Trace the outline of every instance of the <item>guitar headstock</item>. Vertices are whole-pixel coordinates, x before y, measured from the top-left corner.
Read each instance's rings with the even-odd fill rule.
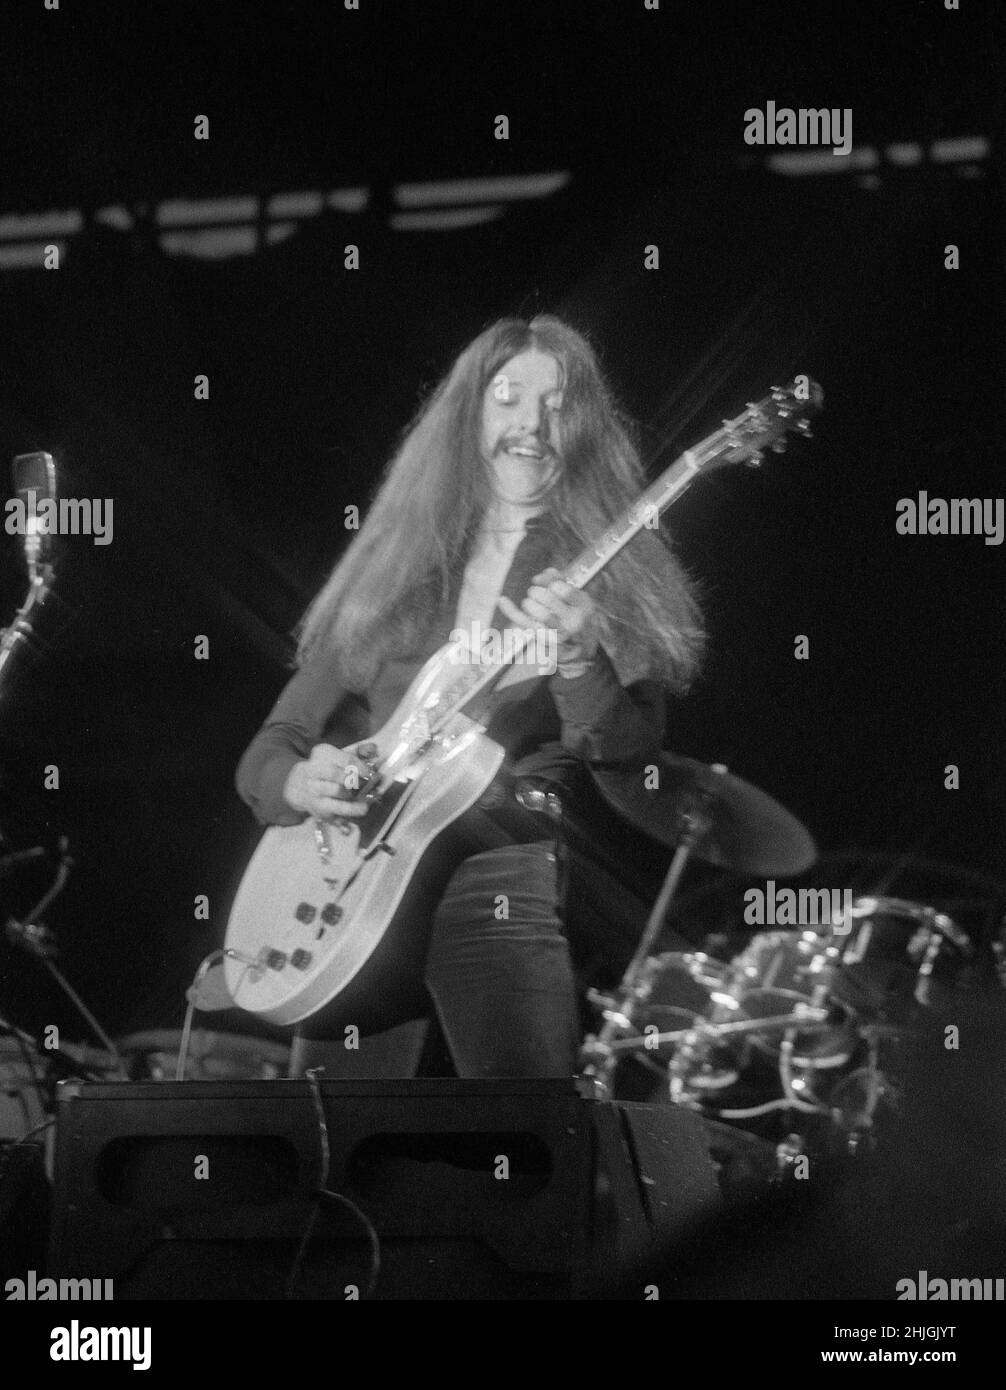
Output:
[[[810,438],[810,421],[823,405],[823,391],[818,384],[806,376],[796,376],[786,387],[773,387],[768,395],[759,402],[748,404],[744,412],[733,420],[725,420],[721,431],[717,432],[715,455],[708,461],[714,465],[742,462],[754,467],[760,465],[766,448],[778,453],[785,451],[788,435],[795,434]]]

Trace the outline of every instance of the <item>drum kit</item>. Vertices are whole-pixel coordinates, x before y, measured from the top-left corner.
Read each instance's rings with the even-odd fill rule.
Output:
[[[905,1056],[918,1032],[953,1006],[973,977],[976,951],[971,935],[947,913],[909,898],[819,891],[816,898],[835,905],[820,920],[750,932],[732,957],[723,960],[705,950],[657,950],[682,871],[691,857],[747,875],[801,875],[818,860],[813,840],[801,823],[769,796],[719,766],[662,754],[652,791],[638,774],[598,770],[594,777],[605,800],[645,834],[675,851],[640,942],[615,990],[587,992],[602,1021],[583,1043],[580,1064],[587,1092],[599,1098],[654,1101],[686,1108],[714,1123],[744,1129],[775,1146],[781,1172],[799,1152],[834,1158],[872,1151],[896,1118]]]

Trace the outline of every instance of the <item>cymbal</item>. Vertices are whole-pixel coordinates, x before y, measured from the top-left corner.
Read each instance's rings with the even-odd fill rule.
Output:
[[[814,840],[802,823],[771,796],[721,767],[665,752],[659,755],[657,785],[649,788],[643,766],[627,769],[591,769],[594,780],[608,804],[646,834],[665,845],[676,849],[683,836],[682,812],[687,812],[697,793],[708,793],[709,829],[694,847],[694,854],[709,864],[758,875],[795,874],[808,870],[818,857]]]

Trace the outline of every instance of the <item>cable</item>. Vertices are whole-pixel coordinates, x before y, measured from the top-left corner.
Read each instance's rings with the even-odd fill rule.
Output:
[[[346,1196],[328,1189],[331,1155],[328,1129],[317,1075],[324,1069],[316,1067],[307,1069],[305,1076],[310,1086],[318,1124],[321,1174],[318,1189],[313,1193],[316,1203],[302,1237],[289,1274],[284,1294],[285,1300],[293,1300],[295,1287],[308,1245],[316,1225],[322,1198],[343,1204],[356,1216],[363,1226],[370,1244],[371,1266],[364,1298],[372,1297],[379,1277],[381,1264],[380,1241],[375,1228],[364,1212]]]
[[[184,1019],[176,1065],[175,1081],[183,1081],[187,1079],[186,1072],[189,1048],[191,1044],[192,1025],[195,1012],[199,1009],[199,987],[214,964],[226,958],[235,958],[244,960],[245,968],[238,980],[238,989],[249,968],[255,968],[258,963],[231,948],[224,947],[213,950],[199,963],[191,985],[186,992],[188,1003]],[[220,1005],[213,1005],[214,1010]]]
[[[193,978],[192,984],[187,992],[188,1003],[183,1025],[175,1076],[176,1081],[184,1081],[191,1037],[193,1018],[197,1007],[198,987],[214,963],[224,958],[227,953],[224,948],[218,948],[208,954],[200,963]]]

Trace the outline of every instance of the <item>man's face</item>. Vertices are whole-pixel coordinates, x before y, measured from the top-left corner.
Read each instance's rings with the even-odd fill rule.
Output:
[[[559,413],[562,403],[560,363],[552,356],[533,348],[517,354],[504,363],[485,390],[482,407],[481,446],[483,454],[490,465],[499,495],[515,501],[534,500],[547,488],[560,469]]]

